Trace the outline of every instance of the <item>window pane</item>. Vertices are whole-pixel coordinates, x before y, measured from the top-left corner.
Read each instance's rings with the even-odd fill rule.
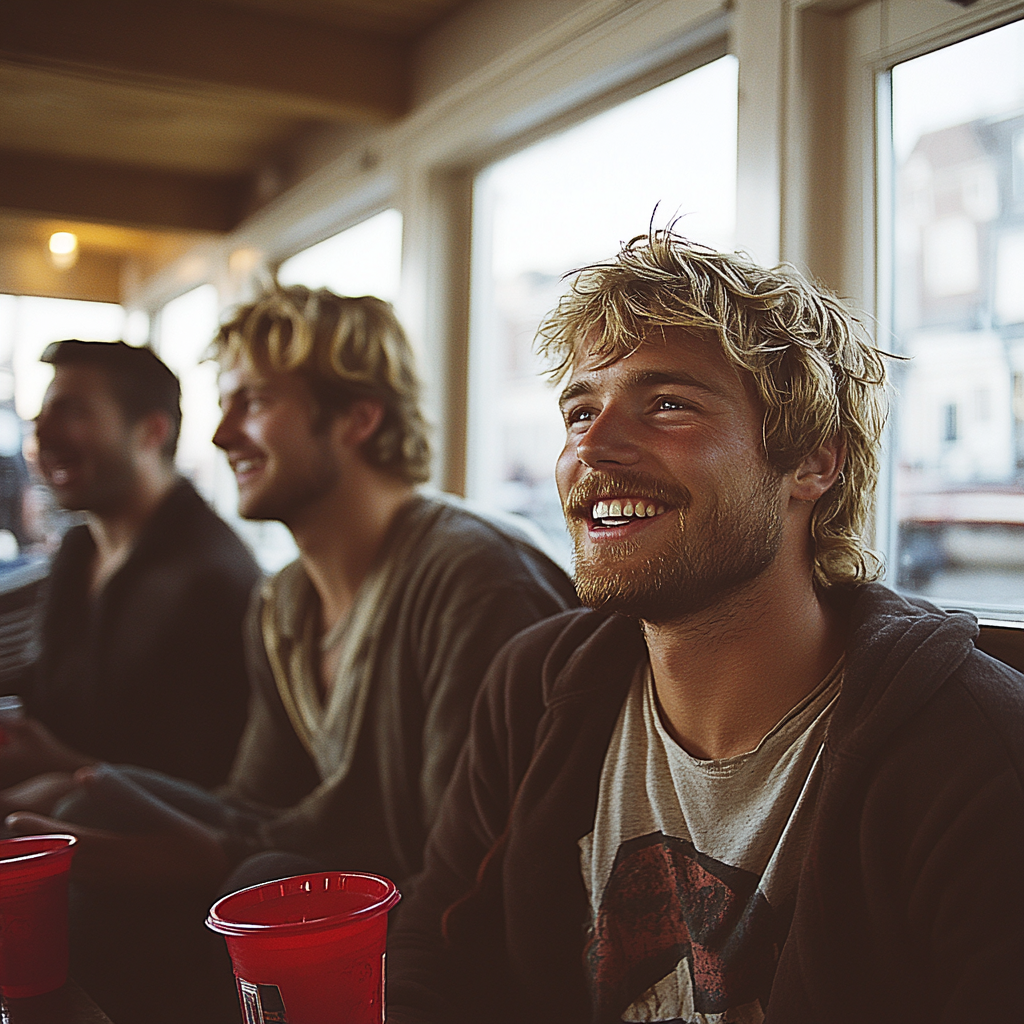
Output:
[[[282,263],[278,271],[278,280],[284,285],[301,284],[313,288],[326,287],[341,295],[373,295],[391,302],[397,301],[401,266],[402,218],[398,210],[387,210],[367,220],[303,251]]]
[[[1024,105],[1024,23],[1019,22],[896,66],[892,73],[895,190],[894,329],[898,350],[910,359],[897,370],[898,403],[895,508],[897,520],[896,581],[901,588],[994,616],[1020,617],[1024,607]]]
[[[737,61],[729,55],[490,166],[476,181],[475,198],[469,495],[483,503],[532,517],[568,557],[569,547],[553,477],[554,462],[565,438],[553,391],[540,375],[543,369],[532,350],[534,333],[542,317],[554,307],[565,286],[561,276],[571,269],[613,256],[621,242],[646,231],[656,205],[659,226],[679,215],[677,229],[698,241],[722,248],[731,248],[735,214]]]

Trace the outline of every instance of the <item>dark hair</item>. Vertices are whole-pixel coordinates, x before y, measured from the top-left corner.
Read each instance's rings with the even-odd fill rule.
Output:
[[[419,405],[420,387],[412,349],[390,303],[371,296],[349,297],[298,286],[275,286],[251,303],[236,308],[213,340],[212,355],[223,365],[247,356],[259,370],[299,374],[309,384],[319,418],[347,410],[359,399],[380,401],[385,411],[381,425],[361,449],[368,463],[408,483],[421,483],[429,478],[430,452],[427,427]]]
[[[67,339],[49,344],[40,358],[42,362],[57,366],[80,365],[95,367],[105,373],[114,399],[128,423],[132,424],[152,412],[165,412],[170,422],[170,430],[162,448],[162,454],[167,461],[173,461],[181,425],[180,384],[175,375],[151,348],[128,345],[122,341],[110,342]]]

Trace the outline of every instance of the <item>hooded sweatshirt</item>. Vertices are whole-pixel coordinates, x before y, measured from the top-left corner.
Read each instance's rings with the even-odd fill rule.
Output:
[[[843,594],[851,627],[842,690],[833,710],[822,755],[822,780],[788,936],[780,950],[770,997],[764,1008],[766,1024],[999,1022],[1024,1019],[1024,700],[1024,677],[974,648],[978,625],[972,616],[906,600],[877,584]],[[635,620],[584,610],[543,622],[513,640],[494,663],[475,710],[472,731],[426,853],[426,869],[402,910],[389,945],[389,1021],[599,1022],[590,1005],[582,954],[590,911],[580,868],[578,840],[592,829],[605,753],[628,687],[648,653]]]

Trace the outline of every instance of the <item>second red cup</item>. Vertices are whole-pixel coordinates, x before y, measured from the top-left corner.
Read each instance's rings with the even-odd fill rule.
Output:
[[[401,897],[394,883],[380,876],[359,873],[327,872],[292,877],[252,887],[225,897],[212,906],[206,925],[225,936],[237,981],[245,1024],[287,1020],[288,1024],[384,1024],[384,963],[388,912]]]

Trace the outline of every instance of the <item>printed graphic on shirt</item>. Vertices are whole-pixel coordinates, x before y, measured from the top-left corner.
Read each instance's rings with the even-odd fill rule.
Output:
[[[591,903],[592,927],[585,955],[596,1020],[685,1024],[762,1024],[778,960],[792,917],[801,865],[805,857],[820,779],[819,767],[829,708],[839,691],[841,672],[838,667],[749,752],[717,760],[694,759],[668,735],[661,721],[650,674],[637,675],[605,755],[593,832],[580,840],[581,869]]]
[[[237,978],[244,1024],[289,1024],[280,990],[276,984],[256,984]]]
[[[639,992],[645,992],[670,976],[684,974],[689,997],[683,1000],[696,1014],[723,1014],[727,1009],[753,1002],[766,1004],[778,954],[773,911],[758,889],[758,876],[701,854],[687,841],[657,832],[622,843],[607,883],[586,952],[599,1020],[620,1018]]]

